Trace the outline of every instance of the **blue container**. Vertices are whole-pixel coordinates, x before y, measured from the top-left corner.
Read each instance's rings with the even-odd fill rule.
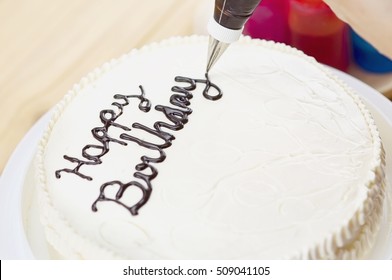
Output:
[[[359,66],[368,71],[376,73],[383,73],[392,72],[392,60],[386,57],[380,53],[370,44],[362,38],[355,32],[351,30],[351,35],[352,39],[354,60]]]

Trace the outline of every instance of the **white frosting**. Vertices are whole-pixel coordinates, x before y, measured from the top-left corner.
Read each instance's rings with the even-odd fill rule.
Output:
[[[138,216],[133,216],[124,208],[113,202],[98,202],[98,212],[91,211],[91,205],[98,197],[101,184],[114,180],[130,182],[142,155],[158,156],[153,152],[130,142],[125,146],[110,142],[110,152],[102,157],[102,164],[81,167],[80,171],[94,179],[90,182],[73,174],[62,173],[60,180],[55,177],[55,171],[64,168],[73,168],[77,165],[64,159],[63,154],[82,159],[82,148],[89,144],[100,144],[91,134],[91,128],[102,126],[98,113],[104,109],[113,109],[113,94],[140,94],[139,84],[143,86],[151,105],[169,105],[172,85],[184,85],[174,81],[175,75],[202,79],[206,61],[207,40],[203,37],[173,38],[173,39],[135,51],[94,71],[70,92],[59,105],[39,148],[37,166],[42,219],[49,242],[66,258],[205,259],[360,258],[372,244],[373,237],[377,230],[384,194],[383,154],[378,132],[371,117],[357,96],[312,59],[293,49],[283,45],[246,39],[232,45],[210,74],[211,81],[222,89],[223,97],[215,102],[202,97],[204,86],[198,85],[190,106],[193,111],[183,129],[178,131],[164,130],[177,137],[166,151],[167,157],[164,162],[153,164],[159,175],[152,181],[153,189],[150,199],[140,210]],[[151,127],[158,120],[169,122],[163,113],[153,109],[146,114],[137,109],[138,101],[126,107],[116,122],[129,127],[135,122]],[[133,129],[130,133],[112,126],[109,135],[117,140],[122,132],[147,138]],[[124,193],[128,204],[141,196],[139,192],[129,189]]]

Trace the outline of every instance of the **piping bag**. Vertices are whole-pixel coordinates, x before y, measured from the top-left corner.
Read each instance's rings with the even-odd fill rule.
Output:
[[[240,38],[244,26],[246,22],[253,13],[255,9],[262,0],[215,0],[215,4],[213,16],[209,21],[207,27],[208,33],[210,34],[209,39],[208,56],[207,60],[206,75],[212,67],[218,60],[230,44],[236,41]]]

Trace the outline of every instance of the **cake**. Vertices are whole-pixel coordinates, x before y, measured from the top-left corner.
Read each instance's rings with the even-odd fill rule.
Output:
[[[244,38],[230,47],[208,76],[204,74],[206,61],[207,41],[206,37],[193,36],[174,38],[136,50],[93,71],[71,90],[56,107],[49,125],[39,145],[36,160],[36,172],[41,218],[47,240],[63,258],[72,259],[352,259],[365,258],[374,241],[379,225],[384,199],[384,153],[377,128],[371,116],[358,96],[326,68],[296,49],[282,44]]]

